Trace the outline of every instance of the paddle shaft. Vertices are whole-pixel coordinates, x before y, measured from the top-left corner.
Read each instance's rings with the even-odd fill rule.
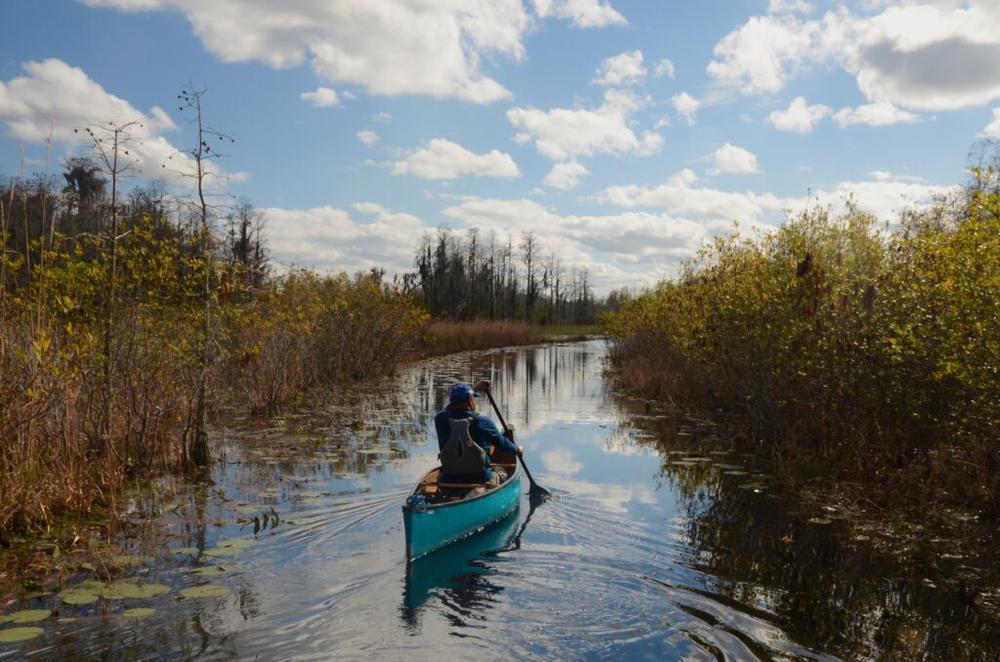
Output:
[[[523,458],[522,454],[518,451],[517,457],[529,481],[531,492],[541,493],[545,495],[549,494],[549,492],[537,484],[533,478]],[[504,419],[490,391],[486,391],[486,395],[504,430],[505,434],[509,434],[511,431]]]

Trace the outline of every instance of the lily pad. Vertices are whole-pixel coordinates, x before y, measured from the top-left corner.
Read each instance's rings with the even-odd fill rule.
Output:
[[[37,627],[16,627],[14,628],[4,629],[0,630],[0,643],[12,643],[30,640],[44,633],[44,629]]]
[[[143,607],[141,608],[134,608],[123,611],[123,616],[130,618],[146,618],[155,615],[156,609]]]
[[[739,489],[751,490],[754,492],[759,492],[763,491],[767,489],[767,485],[763,483],[759,482],[750,482],[739,485]]]
[[[198,554],[200,550],[196,547],[180,547],[178,548],[174,548],[170,550],[172,553],[177,554],[185,555]]]
[[[240,538],[236,539],[229,539],[218,541],[216,547],[205,551],[204,554],[211,557],[226,556],[236,554],[240,550],[254,544],[253,539]]]
[[[61,601],[68,604],[79,605],[91,604],[97,601],[99,596],[97,592],[93,590],[82,588],[70,588],[58,593]]]
[[[148,599],[166,593],[170,591],[170,586],[155,583],[141,584],[125,581],[117,581],[104,587],[101,592],[101,597],[111,600],[118,599]]]
[[[823,525],[829,524],[833,521],[829,518],[817,517],[813,517],[808,520],[809,523]]]
[[[46,619],[51,615],[51,611],[46,609],[37,609],[35,610],[24,610],[11,613],[6,615],[0,616],[0,623],[7,623],[22,624],[38,622]]]
[[[194,599],[207,598],[219,598],[228,596],[230,593],[229,589],[224,586],[209,584],[185,588],[180,591],[181,597]]]
[[[724,471],[724,475],[737,476],[744,476],[748,475],[748,472],[740,469],[732,469]]]

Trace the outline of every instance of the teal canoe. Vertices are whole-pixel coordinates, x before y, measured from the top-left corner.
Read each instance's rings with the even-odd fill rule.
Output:
[[[505,466],[510,474],[501,485],[488,491],[467,489],[473,486],[451,487],[437,483],[440,466],[426,474],[416,486],[403,506],[403,514],[407,559],[414,560],[453,542],[465,538],[506,517],[519,507],[523,472],[516,463]]]

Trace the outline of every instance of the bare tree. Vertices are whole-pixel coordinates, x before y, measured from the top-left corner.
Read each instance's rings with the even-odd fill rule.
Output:
[[[119,231],[119,189],[122,179],[138,173],[138,162],[133,152],[137,141],[133,132],[143,126],[139,120],[133,120],[126,123],[88,126],[82,130],[88,137],[98,170],[109,178],[111,186],[111,195],[109,208],[110,218],[106,234],[106,242],[110,250],[110,267],[105,288],[103,331],[103,389],[103,404],[101,418],[99,422],[99,434],[103,441],[105,453],[111,449],[111,426],[113,398],[113,389],[111,373],[114,362],[112,351],[112,338],[117,294],[116,290],[117,278],[118,242],[122,236]]]
[[[189,427],[185,432],[185,455],[197,467],[206,467],[210,462],[207,434],[205,421],[208,393],[208,376],[212,360],[211,347],[213,299],[212,278],[214,267],[210,221],[216,210],[208,202],[207,182],[217,175],[217,171],[209,166],[210,162],[224,156],[210,142],[233,142],[233,138],[206,124],[204,117],[203,98],[207,92],[207,88],[197,88],[190,82],[178,96],[180,111],[188,114],[196,132],[196,144],[184,153],[192,159],[194,172],[184,170],[179,173],[194,180],[196,193],[195,210],[198,217],[201,251],[204,271],[203,288],[204,303],[203,316],[203,335],[201,342],[199,383],[195,397],[193,431]],[[190,435],[190,449],[188,453],[188,439]]]

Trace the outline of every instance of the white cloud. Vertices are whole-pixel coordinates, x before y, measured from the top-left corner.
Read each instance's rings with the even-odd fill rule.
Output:
[[[303,266],[327,272],[347,271],[351,273],[377,267],[386,269],[389,273],[404,273],[412,270],[414,249],[424,232],[431,228],[420,219],[410,214],[394,212],[374,203],[355,204],[355,210],[369,218],[354,219],[348,211],[332,207],[321,207],[301,210],[273,208],[263,209],[272,259],[280,266]]]
[[[726,142],[714,152],[715,167],[711,170],[711,174],[755,174],[759,172],[757,158],[754,153]]]
[[[813,37],[794,16],[766,16],[762,17],[751,17],[741,28],[726,35],[714,48],[715,59],[708,64],[707,71],[712,77],[725,84],[741,88],[744,93],[778,92],[799,64],[812,45]]]
[[[900,123],[911,123],[920,119],[916,114],[896,108],[893,104],[885,102],[864,105],[854,108],[842,108],[833,115],[833,118],[841,128],[856,124],[865,124],[871,126],[882,126]]]
[[[582,165],[574,160],[566,163],[558,163],[554,165],[544,180],[545,184],[551,187],[563,190],[569,190],[575,188],[579,184],[581,179],[589,174],[589,171]]]
[[[650,208],[663,208],[676,215],[687,215],[724,221],[756,222],[769,218],[769,213],[781,211],[787,202],[770,193],[760,194],[749,192],[731,192],[713,188],[697,186],[698,177],[691,169],[683,169],[658,186],[652,188],[635,185],[612,186],[604,191],[603,197],[613,204],[627,208],[645,207]]]
[[[553,17],[571,20],[576,27],[585,28],[593,28],[627,24],[626,19],[605,0],[533,0],[535,11],[540,17]]]
[[[375,113],[371,116],[371,120],[377,122],[389,122],[392,120],[392,116],[389,112],[382,111]]]
[[[623,53],[603,60],[596,73],[593,82],[599,85],[608,86],[621,86],[634,84],[642,81],[646,77],[647,72],[643,62],[643,54],[638,50]]]
[[[340,105],[340,100],[335,90],[328,87],[318,87],[315,91],[307,92],[300,94],[301,99],[309,102],[315,107],[334,107]]]
[[[772,111],[769,116],[769,122],[779,130],[805,134],[811,132],[817,122],[831,113],[831,108],[822,104],[809,105],[804,97],[800,96],[794,99],[785,111]]]
[[[805,0],[770,0],[768,7],[767,12],[771,14],[782,13],[797,13],[805,15],[811,14],[814,10],[813,5]]]
[[[983,137],[991,137],[1000,139],[1000,107],[992,110],[992,119],[984,129],[981,135]]]
[[[143,176],[168,179],[177,182],[188,182],[184,175],[193,172],[192,160],[169,142],[163,134],[177,128],[174,122],[164,110],[155,106],[147,113],[137,109],[127,101],[108,92],[81,69],[54,58],[39,62],[31,61],[23,64],[25,75],[0,83],[0,118],[13,138],[29,142],[45,142],[51,130],[53,141],[86,149],[90,147],[73,130],[91,126],[119,125],[134,121],[140,122],[129,130],[132,138],[128,157]],[[246,175],[227,174],[213,163],[208,163],[212,188],[220,187],[226,177],[242,177]]]
[[[778,92],[790,78],[810,65],[834,63],[855,76],[859,89],[871,103],[885,102],[914,109],[951,110],[982,104],[1000,96],[1000,68],[994,65],[1000,58],[1000,32],[994,28],[1000,21],[1000,4],[993,0],[912,0],[891,6],[874,5],[875,16],[859,16],[842,7],[826,13],[820,20],[805,20],[792,13],[751,17],[738,29],[726,35],[714,48],[715,59],[708,65],[708,73],[722,83],[741,88],[745,93]]]
[[[465,0],[461,2],[342,0],[297,0],[293,2],[268,2],[249,0],[84,0],[88,5],[120,8],[127,11],[174,10],[185,16],[207,49],[226,62],[258,61],[275,68],[292,68],[308,62],[316,74],[326,81],[354,84],[380,95],[416,94],[458,98],[478,103],[487,103],[510,96],[501,84],[481,72],[480,61],[497,53],[520,61],[524,56],[523,35],[532,22],[521,0]]]
[[[507,111],[507,118],[519,132],[516,138],[519,142],[533,142],[538,152],[554,160],[560,161],[600,153],[633,154],[645,155],[657,152],[662,145],[662,135],[647,131],[638,137],[631,127],[629,120],[631,115],[642,106],[643,101],[628,92],[609,90],[605,92],[603,105],[595,109],[572,109],[556,108],[546,111],[533,108],[516,107]]]
[[[444,215],[461,223],[466,227],[477,227],[486,232],[494,231],[500,236],[532,230],[546,251],[555,251],[567,271],[571,268],[587,268],[596,289],[601,292],[626,283],[635,286],[650,285],[675,270],[683,258],[691,256],[714,231],[727,231],[726,227],[666,215],[643,212],[628,212],[599,216],[562,215],[528,199],[506,200],[469,197],[444,210]]]
[[[675,68],[673,63],[671,60],[664,58],[658,62],[654,70],[654,76],[657,77],[666,76],[671,79],[675,78]]]
[[[785,211],[793,213],[816,205],[829,206],[834,214],[843,213],[846,209],[846,199],[850,196],[861,210],[873,213],[881,220],[895,220],[899,211],[906,208],[923,206],[931,202],[934,196],[952,193],[957,187],[931,185],[882,172],[873,175],[872,180],[839,182],[829,187],[817,186],[809,197],[793,198],[781,198],[771,193],[728,191],[697,185],[698,179],[693,171],[685,169],[668,178],[663,184],[652,188],[634,185],[615,186],[605,190],[602,197],[613,204],[628,208],[660,208],[673,215],[684,215],[715,222],[739,221],[741,225],[753,227],[763,224],[776,224],[783,220]]]
[[[393,164],[393,173],[398,175],[409,174],[426,179],[453,179],[468,175],[509,178],[520,176],[518,167],[510,155],[494,149],[485,154],[476,154],[458,144],[446,139],[437,138],[429,141],[420,149],[411,152],[402,159]]]
[[[672,97],[672,103],[678,114],[684,118],[690,126],[695,123],[696,116],[701,104],[698,100],[686,92],[682,92]]]
[[[374,130],[363,130],[356,133],[358,139],[367,146],[374,146],[379,140],[379,136]]]

